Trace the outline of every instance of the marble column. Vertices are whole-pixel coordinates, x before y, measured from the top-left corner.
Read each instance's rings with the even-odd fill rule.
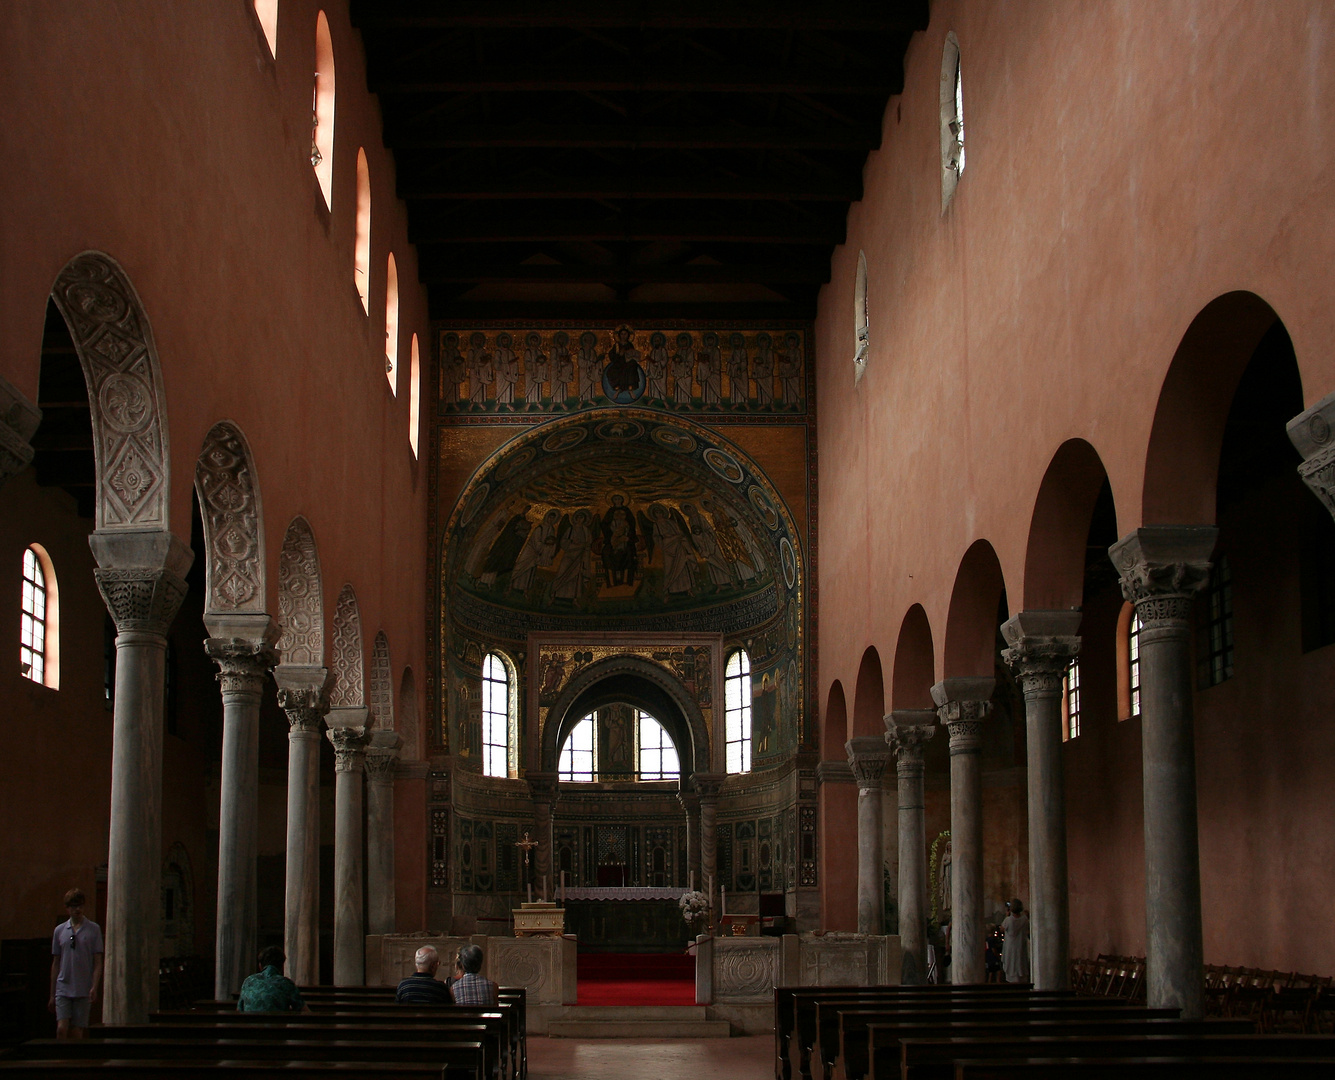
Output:
[[[927,973],[926,936],[927,914],[927,865],[924,782],[924,744],[935,735],[937,715],[934,710],[895,710],[885,720],[886,730],[885,740],[897,757],[899,858],[898,874],[899,934],[903,954],[900,985],[924,985]]]
[[[321,720],[328,711],[328,669],[312,665],[279,664],[274,670],[279,705],[286,713],[289,724],[289,743],[284,947],[287,958],[286,972],[300,987],[319,984],[318,944],[319,916],[319,847],[320,825],[319,788],[319,760]]]
[[[684,790],[678,793],[678,800],[686,812],[687,836],[687,883],[689,887],[693,876],[696,889],[703,891],[705,887],[702,874],[700,828],[700,801],[697,792]]]
[[[952,859],[951,888],[951,981],[957,985],[984,983],[982,783],[981,768],[982,724],[990,713],[995,677],[951,677],[933,686],[931,692],[940,722],[948,728],[951,771],[951,837]]]
[[[858,933],[874,935],[884,934],[884,911],[882,793],[883,774],[890,755],[883,736],[856,736],[845,744],[849,765],[858,788],[857,833],[857,895]]]
[[[394,731],[373,731],[369,738],[365,759],[367,810],[366,819],[367,841],[366,846],[367,934],[392,934],[396,931],[394,795],[395,774],[402,740]]]
[[[157,1006],[161,919],[161,804],[166,634],[186,592],[185,576],[194,558],[190,548],[169,532],[142,530],[97,530],[88,538],[97,563],[96,583],[117,628],[105,938],[103,1018],[106,1024],[143,1023]]]
[[[12,383],[0,375],[0,487],[10,477],[15,475],[30,464],[34,456],[34,450],[30,442],[41,422],[42,414]]]
[[[702,881],[701,888],[705,890],[715,911],[719,911],[719,894],[720,884],[717,873],[717,829],[716,818],[718,795],[724,778],[715,774],[697,774],[692,777],[692,784],[699,798],[700,816],[700,844]]]
[[[1298,468],[1301,477],[1329,512],[1335,515],[1335,394],[1331,394],[1289,421],[1286,426],[1289,437],[1303,459]]]
[[[558,796],[559,778],[558,773],[530,772],[526,776],[533,804],[535,828],[534,838],[538,845],[534,850],[535,864],[535,893],[541,890],[546,886],[546,899],[555,899],[559,873],[555,868],[552,822],[554,805]]]
[[[1015,673],[1025,700],[1027,761],[1029,860],[1032,980],[1037,990],[1070,989],[1069,926],[1065,791],[1062,749],[1062,682],[1064,673],[1081,648],[1077,631],[1083,614],[1078,610],[1037,610],[1018,613],[1000,628],[1010,647],[1002,652],[1004,661]]]
[[[206,653],[217,665],[223,705],[223,729],[220,798],[217,912],[215,944],[215,999],[226,1000],[239,991],[243,980],[254,971],[257,952],[256,864],[257,854],[259,719],[265,674],[279,659],[273,646],[280,629],[266,613],[206,613],[204,620],[210,636],[204,643]]]
[[[363,789],[366,749],[368,741],[368,710],[364,707],[334,707],[328,713],[326,734],[336,754],[333,980],[335,986],[360,986],[364,984],[363,817],[364,803]]]
[[[1218,529],[1199,526],[1144,526],[1113,544],[1109,552],[1121,578],[1123,595],[1134,605],[1140,621],[1139,654],[1143,766],[1147,942],[1147,998],[1149,1007],[1179,1007],[1183,1019],[1201,1019],[1204,1000],[1203,943],[1194,742],[1192,644],[1194,594],[1207,584]]]

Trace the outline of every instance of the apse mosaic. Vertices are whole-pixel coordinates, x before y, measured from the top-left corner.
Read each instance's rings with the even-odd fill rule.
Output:
[[[623,324],[615,327],[540,328],[531,326],[438,326],[436,340],[440,411],[446,415],[496,415],[568,413],[599,406],[634,406],[709,414],[804,414],[807,407],[808,351],[805,328],[666,327],[645,329]]]

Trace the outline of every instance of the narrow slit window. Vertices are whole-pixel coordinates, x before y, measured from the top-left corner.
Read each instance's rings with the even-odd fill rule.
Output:
[[[483,774],[489,776],[506,778],[509,774],[510,680],[507,665],[496,653],[490,653],[484,659],[482,675],[482,730]]]
[[[728,773],[749,773],[751,766],[751,752],[752,692],[749,656],[745,651],[739,649],[729,657],[725,670],[725,745],[726,769]]]
[[[1234,659],[1233,602],[1231,571],[1227,556],[1221,555],[1214,561],[1205,594],[1198,603],[1198,633],[1197,644],[1198,688],[1205,689],[1218,685],[1232,676]]]
[[[23,565],[20,654],[21,671],[24,676],[39,684],[45,684],[46,664],[47,602],[47,590],[45,574],[34,549],[30,547],[24,551]]]
[[[335,112],[335,76],[332,44],[327,17],[321,10],[317,16],[316,39],[316,69],[314,76],[312,111],[312,135],[310,151],[310,162],[316,176],[326,208],[332,209],[333,147]]]
[[[414,333],[411,340],[410,356],[409,437],[411,450],[415,460],[419,455],[420,399],[420,362],[418,337]]]
[[[596,758],[596,719],[592,713],[578,722],[570,732],[560,753],[558,764],[559,780],[571,782],[592,782],[597,779]]]
[[[1076,739],[1080,734],[1081,706],[1080,672],[1078,659],[1073,659],[1067,668],[1063,678],[1063,740]]]
[[[1141,716],[1141,678],[1139,653],[1140,641],[1140,634],[1142,627],[1138,614],[1133,614],[1131,624],[1129,639],[1130,697],[1131,704],[1130,711],[1130,718],[1137,719]]]

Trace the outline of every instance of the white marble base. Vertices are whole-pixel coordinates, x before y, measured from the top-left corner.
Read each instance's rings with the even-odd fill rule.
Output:
[[[697,1004],[718,1006],[772,1004],[775,986],[853,986],[898,985],[900,977],[901,950],[898,936],[872,935],[833,932],[822,935],[809,934],[769,937],[697,938]]]

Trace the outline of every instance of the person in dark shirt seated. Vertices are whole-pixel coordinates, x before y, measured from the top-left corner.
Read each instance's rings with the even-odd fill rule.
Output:
[[[396,992],[396,1002],[401,1005],[422,1006],[447,1006],[453,1003],[448,987],[434,978],[440,962],[438,951],[432,945],[423,945],[415,954],[415,973],[399,982]]]
[[[281,973],[286,960],[283,950],[277,946],[268,946],[259,955],[260,972],[249,976],[242,985],[237,1004],[238,1012],[311,1012],[303,1000],[294,982]]]

